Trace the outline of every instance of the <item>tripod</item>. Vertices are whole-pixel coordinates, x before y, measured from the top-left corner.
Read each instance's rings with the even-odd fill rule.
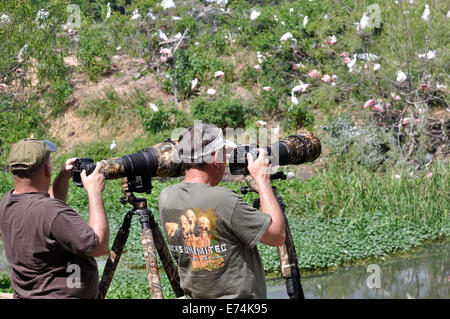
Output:
[[[300,272],[298,266],[298,260],[293,239],[285,212],[286,205],[283,201],[282,197],[277,195],[277,190],[276,186],[272,186],[272,189],[281,209],[284,221],[286,237],[285,244],[277,247],[282,277],[286,280],[286,290],[290,299],[305,299],[300,279]],[[259,193],[255,181],[249,175],[245,178],[248,185],[241,188],[241,194],[246,194],[249,192],[254,192]],[[270,176],[271,180],[278,179],[286,179],[286,175],[282,172],[278,172]],[[260,209],[260,199],[259,197],[254,200],[253,205],[256,209]]]
[[[157,262],[156,251],[161,259],[165,271],[176,297],[182,297],[184,293],[180,286],[180,279],[176,267],[173,262],[172,258],[158,225],[155,221],[153,213],[147,206],[147,202],[145,198],[136,198],[130,189],[130,183],[126,177],[122,179],[122,190],[125,196],[120,199],[121,203],[130,203],[134,208],[128,211],[116,236],[109,255],[99,286],[97,298],[104,299],[113,277],[121,256],[128,237],[133,215],[138,215],[142,228],[141,237],[151,298],[160,299],[164,298],[160,280],[159,271]]]

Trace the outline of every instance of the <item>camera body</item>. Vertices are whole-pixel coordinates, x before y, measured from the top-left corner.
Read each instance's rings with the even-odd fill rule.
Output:
[[[249,175],[248,166],[247,154],[250,153],[255,161],[259,155],[259,150],[258,152],[259,145],[255,144],[251,144],[249,145],[239,145],[234,149],[229,162],[230,173],[233,175]],[[270,160],[271,152],[271,147],[260,147],[266,150]]]
[[[79,187],[83,187],[83,185],[81,179],[81,175],[80,175],[83,170],[85,170],[87,175],[91,174],[95,169],[96,165],[92,159],[88,158],[77,158],[73,164],[72,172],[73,182],[73,183]]]

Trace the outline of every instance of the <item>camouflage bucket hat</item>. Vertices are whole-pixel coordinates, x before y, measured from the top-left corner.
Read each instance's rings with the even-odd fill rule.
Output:
[[[46,140],[41,141],[34,138],[25,138],[14,144],[12,146],[8,159],[9,168],[11,172],[26,171],[39,167],[44,164],[49,157],[51,152],[56,151],[56,146],[53,142]]]

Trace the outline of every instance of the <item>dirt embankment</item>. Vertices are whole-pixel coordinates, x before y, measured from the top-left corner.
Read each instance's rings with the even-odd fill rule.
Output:
[[[101,139],[121,141],[128,140],[145,134],[140,121],[137,117],[128,118],[124,119],[123,124],[118,127],[110,127],[99,125],[98,120],[93,116],[80,117],[78,112],[85,104],[104,98],[107,91],[114,91],[121,97],[131,94],[137,90],[143,93],[152,100],[161,99],[165,104],[174,98],[163,91],[157,77],[153,74],[142,75],[141,72],[145,65],[145,61],[140,58],[133,58],[127,55],[117,55],[112,57],[113,64],[110,70],[95,82],[89,80],[87,74],[76,72],[79,66],[77,59],[73,56],[65,57],[65,64],[72,70],[72,78],[71,83],[73,92],[67,101],[69,106],[66,113],[51,123],[50,132],[51,136],[56,137],[64,142],[64,148],[69,148],[77,143],[83,143],[95,140]]]

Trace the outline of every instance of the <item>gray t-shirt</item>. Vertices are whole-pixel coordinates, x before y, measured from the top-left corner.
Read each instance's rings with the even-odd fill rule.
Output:
[[[98,237],[84,219],[75,212],[63,201],[50,198],[48,194],[37,192],[33,193],[15,194],[10,191],[5,194],[0,204],[0,228],[6,256],[11,268],[11,281],[15,298],[95,298],[98,290],[98,269],[95,259],[90,255],[98,243]]]
[[[180,273],[181,285],[187,298],[253,298],[262,299],[267,298],[263,265],[256,245],[269,226],[271,219],[269,215],[261,213],[246,202],[234,191],[219,186],[212,187],[204,184],[183,182],[164,189],[161,193],[159,205],[162,224],[165,230],[170,249],[177,259]]]

